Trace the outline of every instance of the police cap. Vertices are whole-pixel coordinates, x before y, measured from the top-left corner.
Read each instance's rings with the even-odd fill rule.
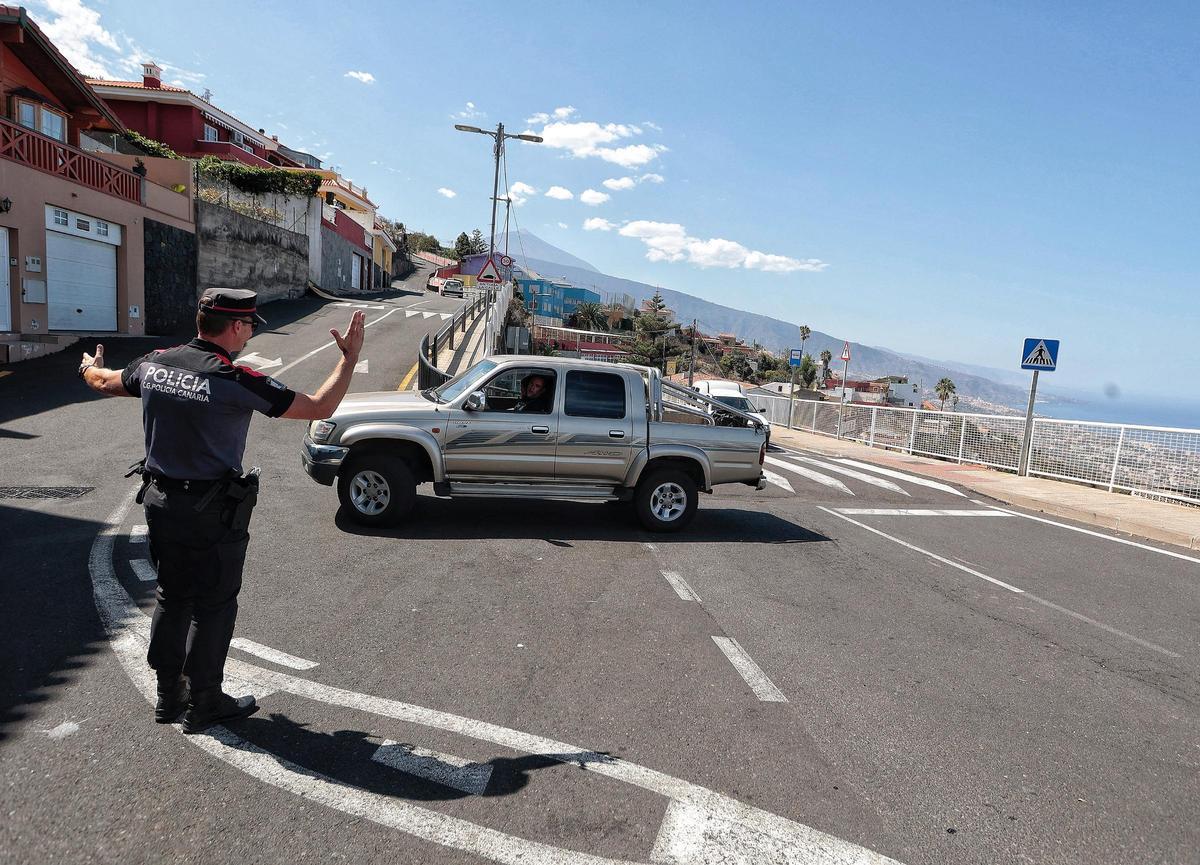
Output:
[[[259,323],[265,325],[267,321],[256,312],[257,294],[250,290],[213,287],[205,290],[199,299],[198,310],[228,317],[251,317]]]

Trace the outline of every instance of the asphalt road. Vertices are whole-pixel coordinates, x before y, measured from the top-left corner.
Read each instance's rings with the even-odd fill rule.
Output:
[[[719,489],[682,536],[649,536],[621,506],[445,501],[424,490],[414,520],[394,532],[366,532],[339,516],[335,491],[311,483],[298,464],[302,423],[255,418],[246,463],[263,466],[263,487],[246,572],[229,685],[260,694],[263,710],[215,736],[186,737],[153,723],[136,638],[108,640],[103,621],[130,596],[148,613],[153,589],[130,564],[144,557],[123,468],[140,456],[140,414],[136,401],[92,399],[72,375],[77,353],[14,366],[0,381],[0,554],[0,642],[0,860],[87,862],[574,862],[590,856],[645,862],[872,861],[870,851],[908,863],[1084,862],[1193,862],[1200,847],[1199,557],[1035,520],[968,495],[812,455],[774,450],[768,490]],[[291,387],[313,391],[334,365],[327,329],[344,326],[351,310],[313,298],[267,308],[273,327],[248,346]],[[459,301],[404,292],[371,304],[358,391],[395,389],[411,369],[417,344]],[[150,348],[143,339],[108,346],[113,366]],[[12,498],[28,486],[67,498]]]

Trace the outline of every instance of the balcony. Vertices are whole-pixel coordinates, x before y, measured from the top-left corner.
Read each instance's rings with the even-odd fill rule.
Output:
[[[0,118],[0,157],[44,172],[136,204],[141,204],[141,179],[138,175],[89,154],[81,150]]]
[[[191,154],[197,157],[212,156],[228,161],[238,161],[253,167],[264,168],[274,168],[278,167],[254,153],[246,150],[240,146],[229,141],[210,141],[201,139],[194,142],[194,148]]]

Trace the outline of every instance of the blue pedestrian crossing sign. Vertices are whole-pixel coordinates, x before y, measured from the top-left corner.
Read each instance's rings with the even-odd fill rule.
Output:
[[[789,365],[793,367],[799,367],[802,363],[802,349],[791,349],[789,356]]]
[[[1060,341],[1050,339],[1026,338],[1023,345],[1021,368],[1026,369],[1044,371],[1054,371],[1056,367]]]

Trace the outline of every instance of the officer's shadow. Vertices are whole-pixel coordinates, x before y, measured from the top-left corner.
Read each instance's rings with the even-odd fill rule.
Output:
[[[495,757],[485,762],[462,766],[443,761],[409,744],[392,745],[380,752],[381,742],[360,731],[344,730],[328,733],[314,731],[280,713],[273,713],[267,718],[255,716],[230,725],[230,731],[277,760],[295,764],[302,769],[318,773],[334,781],[375,793],[418,801],[435,801],[461,799],[471,795],[491,797],[509,795],[523,789],[529,783],[531,771],[557,767],[563,770],[584,769],[587,763],[613,762],[613,758],[606,752],[581,752],[530,755],[518,758]],[[419,774],[395,768],[396,763]]]

